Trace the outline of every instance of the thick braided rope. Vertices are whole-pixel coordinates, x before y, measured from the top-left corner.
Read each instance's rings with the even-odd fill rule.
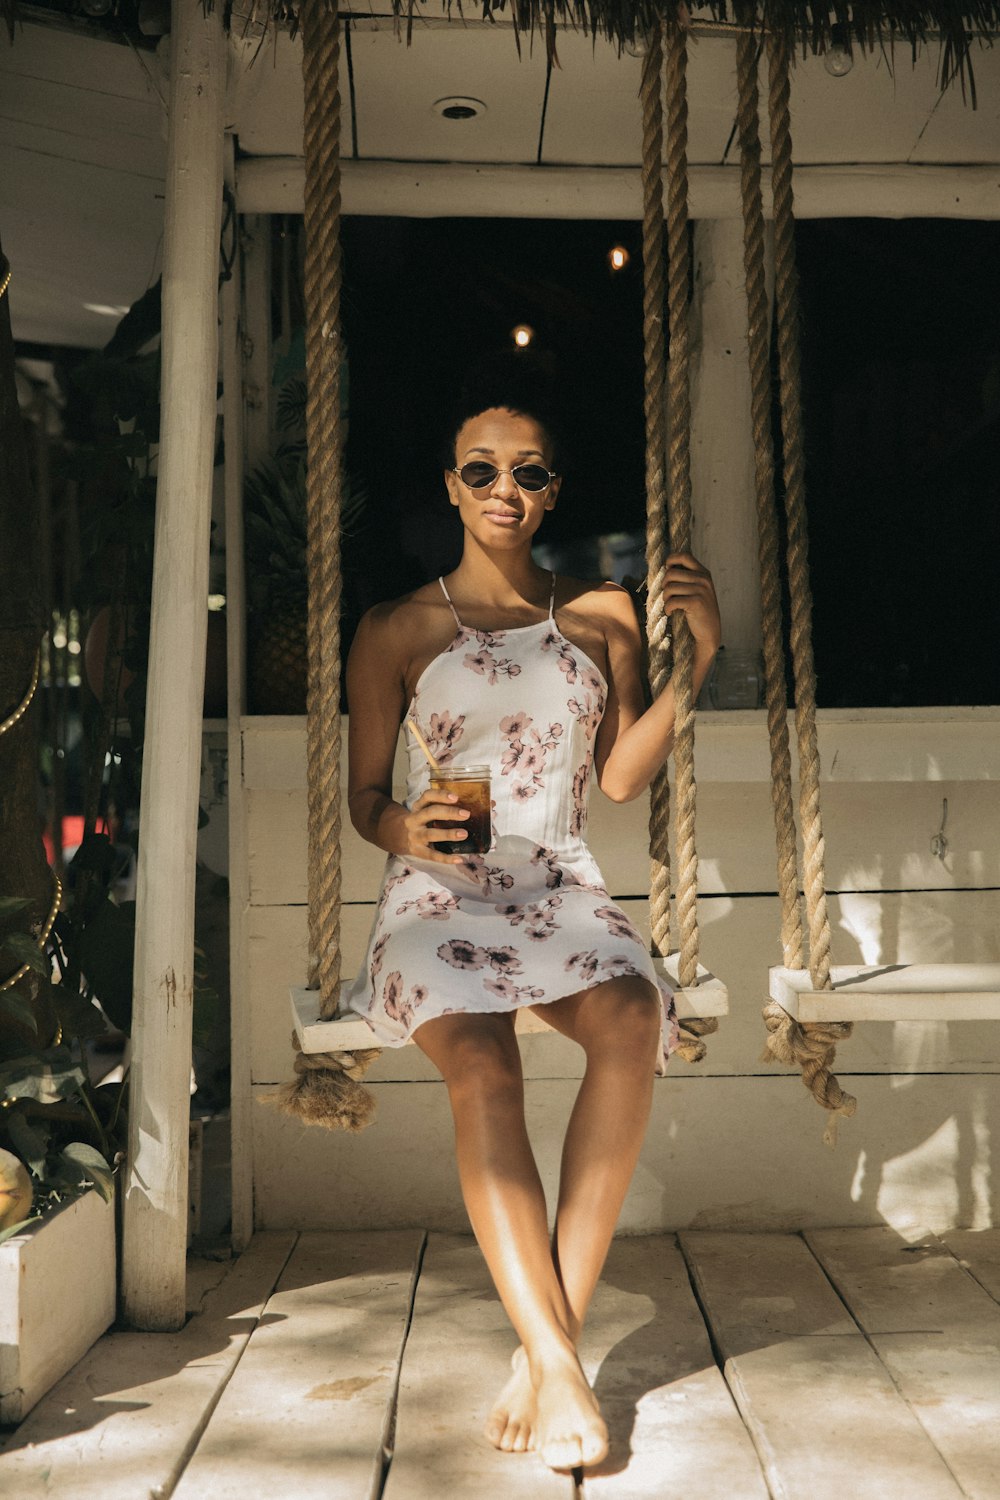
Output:
[[[784,666],[778,529],[775,511],[773,443],[771,421],[770,326],[764,262],[764,219],[761,186],[761,154],[757,76],[758,40],[749,30],[742,30],[737,37],[738,108],[748,328],[752,428],[755,456],[755,479],[766,703],[771,756],[771,791],[775,825],[778,888],[781,902],[781,931],[784,965],[797,968],[804,967],[804,941],[799,894],[799,876],[787,715],[788,711]]]
[[[664,216],[663,212],[662,27],[658,20],[648,34],[641,81],[642,116],[644,405],[646,448],[646,482],[647,630],[650,686],[654,699],[666,689],[670,675],[670,626],[663,608],[663,576],[669,545],[665,511],[666,417],[666,368],[664,326]],[[653,952],[664,958],[670,951],[670,912],[669,779],[665,764],[652,783],[649,828],[650,858],[650,915]]]
[[[340,767],[341,743],[340,706],[340,521],[342,453],[340,410],[341,343],[339,321],[341,280],[340,219],[340,96],[338,79],[340,32],[337,0],[305,0],[302,11],[305,112],[305,265],[308,477],[307,481],[308,659],[308,783],[310,986],[320,990],[320,1018],[327,1019],[336,1014],[340,976],[340,844],[341,822]]]
[[[824,1133],[824,1142],[835,1145],[839,1116],[850,1117],[856,1112],[857,1104],[856,1098],[844,1091],[832,1071],[837,1043],[851,1035],[853,1025],[849,1022],[814,1022],[803,1025],[790,1016],[779,1003],[772,1001],[766,1005],[763,1012],[768,1038],[762,1059],[799,1067],[805,1084],[817,1102],[833,1114]]]
[[[791,600],[791,647],[794,673],[800,776],[800,807],[805,857],[805,891],[810,943],[809,968],[815,989],[827,988],[830,981],[830,931],[825,892],[824,847],[820,804],[818,743],[816,729],[816,687],[811,634],[812,603],[808,567],[808,541],[805,508],[804,458],[800,368],[798,289],[794,242],[788,43],[771,32],[768,37],[769,87],[775,227],[776,313],[783,445],[789,584]]]
[[[772,185],[775,221],[775,295],[783,444],[788,568],[791,603],[791,644],[795,689],[800,788],[800,808],[805,860],[805,900],[809,927],[810,975],[814,990],[830,988],[830,927],[825,893],[824,844],[820,806],[819,761],[816,722],[816,687],[811,635],[811,592],[808,569],[799,343],[799,307],[794,245],[788,42],[772,33],[768,34],[769,104],[772,150]],[[799,1026],[781,1007],[767,1006],[764,1014],[769,1033],[765,1056],[797,1062],[814,1099],[835,1116],[823,1139],[833,1145],[837,1116],[854,1114],[857,1100],[843,1091],[832,1073],[836,1042],[852,1034],[850,1022]]]
[[[292,1044],[296,1051],[294,1067],[295,1079],[274,1094],[265,1096],[266,1100],[303,1122],[358,1132],[370,1123],[375,1111],[373,1095],[360,1081],[369,1066],[380,1054],[380,1049],[364,1049],[356,1052],[336,1051],[306,1054],[299,1049],[298,1037],[293,1033]]]
[[[667,298],[669,331],[667,493],[671,551],[690,551],[691,529],[690,427],[691,415],[689,380],[690,348],[688,315],[689,275],[687,148],[686,29],[678,25],[668,29],[666,50],[667,144]],[[695,843],[694,710],[692,686],[694,643],[683,612],[676,611],[671,622],[674,639],[674,670],[675,720],[674,757],[677,797],[675,841],[678,867],[676,904],[680,941],[679,977],[683,988],[696,984],[698,951],[697,896],[697,857]]]

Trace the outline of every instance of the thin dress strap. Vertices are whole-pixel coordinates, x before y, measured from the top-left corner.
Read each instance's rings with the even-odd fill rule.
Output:
[[[464,629],[463,624],[456,611],[444,582],[443,576],[439,576],[438,581],[442,591],[459,629]]]
[[[555,616],[554,611],[556,587],[556,574],[553,570],[551,573],[551,587],[549,605],[549,618],[555,625]]]

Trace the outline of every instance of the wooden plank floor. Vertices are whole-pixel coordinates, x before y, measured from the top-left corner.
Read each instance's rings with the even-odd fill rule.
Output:
[[[472,1239],[410,1231],[358,1234],[264,1233],[231,1268],[201,1267],[192,1281],[191,1319],[177,1335],[110,1334],[54,1389],[0,1448],[0,1493],[22,1500],[58,1494],[77,1500],[233,1500],[277,1493],[315,1500],[624,1500],[925,1500],[1000,1500],[1000,1233],[963,1231],[909,1241],[883,1228],[784,1234],[687,1233],[616,1241],[593,1305],[581,1357],[608,1419],[612,1442],[609,1460],[580,1485],[545,1470],[533,1455],[500,1456],[480,1434],[514,1342]]]

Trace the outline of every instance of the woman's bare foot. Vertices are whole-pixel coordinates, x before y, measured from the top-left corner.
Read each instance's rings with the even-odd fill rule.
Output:
[[[608,1452],[608,1433],[596,1400],[574,1352],[541,1364],[535,1380],[537,1407],[534,1431],[534,1446],[547,1466],[557,1471],[600,1463]]]
[[[534,1448],[534,1432],[536,1416],[536,1393],[532,1384],[526,1355],[523,1346],[518,1346],[511,1359],[512,1374],[501,1391],[487,1421],[485,1432],[488,1439],[495,1447],[506,1452],[526,1452]]]

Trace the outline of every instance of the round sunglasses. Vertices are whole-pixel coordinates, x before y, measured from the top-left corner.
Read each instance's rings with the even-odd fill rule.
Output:
[[[468,488],[475,490],[491,488],[502,473],[509,474],[519,488],[529,492],[539,492],[545,489],[557,475],[555,471],[550,471],[543,465],[532,463],[518,464],[508,471],[485,461],[473,461],[452,470]]]

